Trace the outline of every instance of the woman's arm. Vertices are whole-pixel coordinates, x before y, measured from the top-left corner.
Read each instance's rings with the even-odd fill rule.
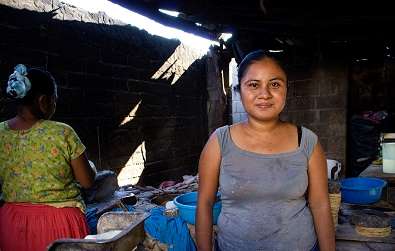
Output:
[[[95,171],[91,168],[87,158],[85,152],[75,159],[71,160],[71,165],[73,170],[74,176],[83,188],[89,188],[94,184],[94,180],[96,175]]]
[[[309,161],[308,177],[309,175],[308,196],[309,204],[313,217],[315,228],[319,243],[320,251],[335,251],[335,234],[332,217],[331,215],[328,191],[327,171],[326,164],[326,159],[321,145],[317,143]]]
[[[220,148],[216,134],[214,132],[211,136],[201,154],[199,162],[199,179],[198,200],[196,216],[196,229],[197,247],[199,251],[205,251],[212,250],[212,233],[213,229],[212,216],[212,209],[216,199],[216,195],[218,187],[220,160],[221,160],[220,153]]]

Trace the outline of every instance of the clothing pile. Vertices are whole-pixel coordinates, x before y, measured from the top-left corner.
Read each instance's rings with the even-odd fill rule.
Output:
[[[144,227],[146,232],[149,236],[152,240],[152,238],[166,244],[169,251],[195,251],[196,249],[194,242],[191,236],[186,222],[179,217],[181,216],[169,217],[164,214],[164,207],[159,207],[151,210],[151,216],[147,219],[145,221]]]

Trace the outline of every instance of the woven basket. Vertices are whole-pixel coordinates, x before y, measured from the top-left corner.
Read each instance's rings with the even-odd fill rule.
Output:
[[[330,205],[333,222],[335,227],[338,225],[338,214],[340,206],[341,200],[341,193],[335,193],[337,194],[331,193],[329,195]]]

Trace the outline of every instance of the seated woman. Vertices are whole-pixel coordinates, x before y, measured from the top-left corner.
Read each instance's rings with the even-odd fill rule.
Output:
[[[54,113],[56,107],[57,91],[56,82],[50,73],[39,69],[28,69],[23,65],[17,65],[14,72],[10,75],[6,90],[6,95],[17,102],[17,113],[15,117],[0,123],[0,183],[2,183],[2,192],[5,203],[0,209],[0,251],[28,250],[33,251],[38,250],[42,251],[53,241],[60,238],[84,238],[88,233],[88,228],[84,214],[85,206],[81,196],[80,187],[88,188],[93,184],[95,173],[90,167],[85,152],[85,147],[73,129],[66,124],[49,120]]]

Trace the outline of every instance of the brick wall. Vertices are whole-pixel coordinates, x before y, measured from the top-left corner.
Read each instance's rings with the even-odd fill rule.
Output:
[[[316,65],[310,72],[301,72],[291,74],[287,98],[287,104],[282,116],[285,119],[304,126],[312,130],[317,134],[326,154],[326,158],[339,160],[344,166],[346,155],[346,121],[347,111],[346,107],[348,76],[347,68],[344,62],[322,62]]]
[[[130,26],[114,25],[119,23],[103,15],[83,14],[79,11],[73,19],[73,10],[61,7],[60,11],[61,19],[68,20],[89,18],[96,20],[96,24],[76,21],[59,21],[46,13],[16,9],[0,4],[0,80],[3,86],[16,63],[23,63],[29,66],[41,67],[50,71],[57,80],[59,87],[59,100],[54,119],[67,123],[73,126],[87,147],[88,157],[94,161],[98,169],[112,169],[119,173],[124,166],[123,182],[137,182],[132,176],[139,176],[140,172],[144,169],[141,181],[147,184],[157,184],[162,180],[179,178],[185,174],[195,174],[199,155],[207,136],[206,93],[206,58],[200,58],[176,40],[170,40],[151,35],[146,32]],[[12,104],[0,97],[0,120],[9,119],[13,114]],[[54,1],[40,1],[39,11],[50,10],[53,6]],[[26,1],[8,1],[14,3],[21,3]]]

